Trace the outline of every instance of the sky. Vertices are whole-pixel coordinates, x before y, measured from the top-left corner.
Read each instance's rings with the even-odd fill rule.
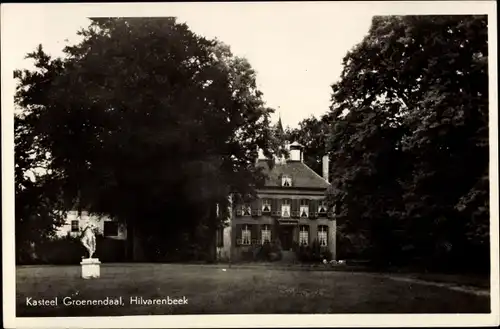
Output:
[[[368,31],[371,22],[372,14],[363,10],[320,4],[307,5],[294,3],[273,5],[244,3],[239,5],[231,4],[164,6],[164,10],[142,13],[157,16],[176,16],[180,22],[185,22],[196,33],[209,38],[217,38],[230,46],[234,55],[247,58],[257,74],[257,82],[267,106],[274,108],[276,111],[272,118],[274,123],[280,115],[284,126],[296,127],[300,121],[312,115],[319,116],[327,112],[330,104],[331,84],[339,79],[342,68],[342,59],[351,48],[360,41]],[[22,19],[9,19],[13,12],[7,18],[10,30],[18,33],[15,42],[15,48],[8,54],[15,68],[30,68],[32,62],[24,59],[25,54],[31,51],[40,43],[50,55],[61,56],[64,45],[78,41],[76,32],[90,23],[86,17],[95,15],[93,10],[75,10],[76,7],[46,4],[42,6],[25,6],[22,11]]]
[[[138,16],[176,16],[180,22],[185,22],[196,33],[209,38],[217,38],[230,46],[234,55],[247,58],[257,74],[257,83],[266,105],[275,109],[274,123],[280,115],[284,126],[297,127],[300,121],[312,115],[319,117],[327,112],[331,103],[331,85],[338,80],[342,71],[342,58],[367,35],[373,15],[401,14],[458,13],[484,12],[487,2],[460,1],[456,2],[441,1],[391,2],[340,2],[331,2],[189,3],[47,4],[18,4],[2,5],[2,68],[7,72],[14,69],[30,67],[31,62],[24,59],[25,54],[33,50],[38,44],[42,44],[47,52],[56,56],[61,55],[67,39],[70,44],[78,41],[76,32],[89,24],[87,17]],[[1,80],[5,95],[13,95],[16,81],[10,76],[7,81]]]

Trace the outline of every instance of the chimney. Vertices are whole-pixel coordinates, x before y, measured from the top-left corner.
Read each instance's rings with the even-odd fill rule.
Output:
[[[322,169],[323,177],[327,182],[331,182],[329,180],[329,157],[327,154],[323,156],[322,161]]]

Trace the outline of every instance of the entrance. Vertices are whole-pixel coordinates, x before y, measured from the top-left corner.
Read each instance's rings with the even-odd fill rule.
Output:
[[[280,232],[279,233],[279,237],[283,251],[291,251],[293,246],[293,230],[294,226],[288,225],[281,225],[279,228]]]

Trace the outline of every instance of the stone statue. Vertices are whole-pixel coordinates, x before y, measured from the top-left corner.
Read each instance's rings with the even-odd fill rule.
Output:
[[[89,254],[89,259],[91,259],[96,249],[96,238],[94,232],[95,226],[91,223],[89,223],[82,232],[81,241],[85,248],[88,250]]]

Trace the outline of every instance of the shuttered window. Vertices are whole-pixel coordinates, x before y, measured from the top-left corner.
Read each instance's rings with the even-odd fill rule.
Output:
[[[281,217],[287,218],[291,216],[290,213],[291,213],[290,204],[290,200],[286,199],[284,199],[283,201],[282,199],[281,210]]]
[[[263,245],[266,242],[271,242],[271,229],[270,225],[262,225],[261,234],[261,241]]]
[[[318,226],[318,240],[319,244],[321,247],[325,247],[328,246],[328,226],[327,226],[322,225]]]
[[[300,214],[299,214],[301,218],[308,218],[309,216],[309,200],[305,199],[301,199],[300,202]]]
[[[292,185],[292,181],[291,176],[287,175],[283,175],[282,178],[282,186],[287,187],[291,187]]]
[[[77,220],[72,220],[71,223],[71,232],[78,232],[79,230],[79,221]]]
[[[326,215],[327,211],[327,205],[325,200],[322,200],[319,202],[318,213],[322,215]]]
[[[262,202],[262,211],[263,213],[267,213],[271,212],[273,208],[272,209],[271,200],[269,199],[263,199]]]
[[[250,245],[251,243],[252,234],[251,233],[251,229],[250,225],[242,225],[241,238],[241,244],[244,245]]]
[[[242,216],[251,216],[251,208],[250,204],[246,204],[242,205]]]

